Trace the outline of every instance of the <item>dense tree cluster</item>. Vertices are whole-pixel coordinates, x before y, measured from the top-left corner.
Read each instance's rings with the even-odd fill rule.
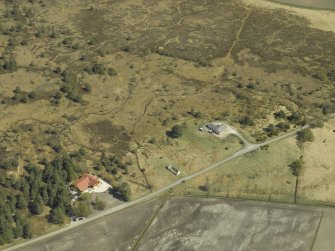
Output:
[[[66,155],[62,155],[49,162],[44,160],[44,168],[29,164],[24,167],[26,174],[19,179],[0,177],[0,185],[1,189],[0,200],[0,244],[10,243],[15,239],[20,237],[27,238],[31,238],[32,234],[32,229],[29,223],[28,218],[32,215],[38,215],[43,213],[46,208],[50,208],[48,219],[50,223],[59,224],[63,223],[66,216],[72,216],[74,211],[71,205],[71,195],[68,189],[68,185],[76,176],[76,168],[74,159]]]
[[[24,201],[22,196],[18,197],[6,190],[4,190],[0,195],[0,245],[12,242],[14,239],[22,237],[25,238],[31,238],[32,234],[31,227],[27,220],[18,209],[19,206],[26,207],[27,205],[26,201]]]

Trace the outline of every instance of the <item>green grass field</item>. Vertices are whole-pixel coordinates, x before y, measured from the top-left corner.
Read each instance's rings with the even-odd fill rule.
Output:
[[[269,200],[267,199],[289,202],[293,201],[295,182],[295,178],[292,174],[289,165],[300,156],[300,151],[296,144],[295,139],[291,138],[276,143],[272,145],[266,150],[260,150],[260,149],[233,160],[224,165],[213,170],[204,175],[186,183],[182,186],[175,189],[177,194],[204,196],[217,196],[230,197]]]
[[[230,156],[242,148],[238,138],[232,135],[222,139],[214,136],[207,132],[200,132],[197,125],[189,124],[184,130],[183,137],[176,139],[169,139],[168,142],[158,148],[157,146],[153,145],[146,147],[149,152],[142,152],[141,158],[141,166],[147,167],[146,172],[149,181],[155,189],[162,187],[180,178],[191,174],[204,168],[205,168],[211,164],[224,159]],[[171,164],[179,169],[181,172],[181,176],[176,176],[169,172],[165,167],[170,164]],[[157,149],[152,149],[150,148],[157,147]]]

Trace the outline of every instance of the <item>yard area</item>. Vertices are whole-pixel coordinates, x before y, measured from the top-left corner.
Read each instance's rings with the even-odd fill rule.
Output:
[[[296,178],[292,173],[290,165],[295,161],[302,158],[303,164],[302,171],[298,181],[296,197],[298,203],[335,205],[335,169],[333,164],[335,161],[335,118],[326,122],[324,128],[315,128],[312,130],[315,138],[313,142],[306,142],[299,147],[295,138],[288,138],[270,145],[267,149],[259,149],[231,161],[222,166],[173,189],[172,193],[179,195],[214,196],[220,196],[234,198],[242,198],[290,202],[294,201],[296,185]]]
[[[108,191],[108,189],[112,187],[112,186],[100,178],[98,178],[100,183],[96,186],[92,188],[88,188],[86,192],[93,193],[103,193]]]
[[[249,153],[227,163],[223,166],[215,169],[202,176],[198,177],[191,181],[187,182],[183,185],[174,189],[174,193],[187,195],[210,196],[218,196],[238,198],[243,198],[267,200],[276,200],[288,202],[292,202],[294,197],[295,179],[291,172],[289,165],[294,161],[300,157],[300,149],[297,147],[295,138],[290,138],[275,143],[269,146],[268,150],[263,150],[259,149],[254,152]]]
[[[213,163],[226,158],[238,151],[244,146],[239,143],[239,138],[233,135],[223,138],[213,137],[210,133],[198,130],[199,126],[200,125],[188,124],[184,132],[182,137],[174,140],[170,138],[168,143],[158,147],[152,145],[147,147],[147,151],[142,151],[141,153],[140,160],[141,166],[146,167],[146,171],[145,173],[150,183],[154,189],[158,189],[167,185],[178,179],[191,174],[208,166]],[[181,170],[181,175],[175,176],[165,168],[170,164]]]

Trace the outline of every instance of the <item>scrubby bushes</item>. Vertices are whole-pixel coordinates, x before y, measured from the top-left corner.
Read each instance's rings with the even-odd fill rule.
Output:
[[[203,117],[203,115],[200,111],[196,111],[193,109],[192,109],[188,112],[187,113],[195,118],[199,118]]]
[[[326,103],[321,106],[321,107],[323,114],[326,114],[335,113],[335,103]]]
[[[74,210],[74,215],[77,217],[88,217],[92,212],[92,210],[88,201],[78,201],[75,203]]]
[[[0,162],[0,168],[2,169],[6,169],[17,168],[18,164],[18,160],[15,158],[10,160],[4,161],[3,158]]]
[[[100,157],[100,161],[98,162],[94,168],[99,171],[104,170],[109,173],[115,176],[119,176],[117,175],[121,172],[124,174],[128,174],[129,172],[129,170],[128,170],[132,163],[131,162],[127,162],[123,163],[116,155],[108,156],[104,153],[102,153]]]
[[[287,116],[286,113],[282,110],[279,111],[274,113],[274,117],[277,119],[286,119]]]
[[[63,83],[60,89],[60,91],[66,94],[65,97],[69,99],[74,102],[79,103],[82,101],[82,95],[85,93],[90,93],[92,88],[90,84],[86,82],[82,82],[78,81],[76,75],[72,72],[65,70],[61,73],[61,76]],[[60,99],[63,96],[59,93],[55,94],[57,95],[54,95],[51,101],[54,103],[58,104]],[[53,72],[59,72],[59,69],[57,69]]]
[[[75,49],[75,50],[79,49],[79,44],[74,42],[74,39],[70,37],[66,37],[68,38],[63,39],[62,44],[67,47],[70,48]]]
[[[309,123],[311,129],[312,128],[322,128],[324,125],[324,123],[322,119],[315,119]]]
[[[118,186],[116,186],[112,188],[110,188],[109,192],[115,197],[121,200],[125,201],[129,201],[131,198],[131,190],[129,184],[125,182],[124,182]]]
[[[81,96],[80,89],[75,85],[65,84],[59,89],[64,93],[66,93],[66,97],[72,101],[77,103],[81,102],[82,98]]]
[[[266,134],[270,137],[275,136],[279,134],[279,132],[283,131],[286,132],[290,127],[290,125],[288,123],[284,122],[279,122],[279,123],[275,125],[273,124],[268,125],[266,128],[263,128],[264,131],[268,133]]]
[[[243,116],[239,119],[239,123],[242,125],[248,126],[252,126],[255,125],[255,124],[252,118],[248,116]]]
[[[279,131],[273,124],[268,125],[266,128],[262,129],[266,132],[268,133],[266,134],[270,137],[278,135]]]
[[[184,127],[180,125],[174,125],[171,129],[171,130],[166,133],[168,137],[173,138],[180,138],[183,134]]]
[[[103,64],[100,63],[96,63],[92,65],[94,66],[89,66],[84,68],[84,71],[90,74],[95,74],[102,75],[107,74],[111,76],[115,76],[117,75],[117,71],[115,69],[111,67],[107,67]]]
[[[302,171],[303,163],[304,162],[300,159],[296,161],[294,161],[294,162],[290,164],[291,171],[294,176],[300,176]]]
[[[95,210],[104,210],[106,206],[106,203],[102,200],[100,200],[97,196],[95,200],[92,204]]]
[[[3,60],[0,60],[0,73],[3,72],[12,72],[16,70],[17,68],[17,64],[15,60],[13,59],[7,59]]]
[[[314,136],[312,131],[310,131],[312,130],[308,128],[298,132],[297,135],[297,139],[301,142],[313,141],[314,140]]]
[[[288,121],[294,124],[299,125],[304,125],[306,121],[305,122],[305,117],[302,113],[298,112],[294,112],[289,116],[287,117]]]
[[[286,122],[280,122],[276,124],[275,127],[285,132],[289,129],[290,129],[290,125]]]
[[[13,91],[14,94],[11,99],[15,101],[21,102],[23,103],[27,103],[37,99],[37,95],[34,91],[30,92],[28,92],[22,91],[20,87],[18,85]]]

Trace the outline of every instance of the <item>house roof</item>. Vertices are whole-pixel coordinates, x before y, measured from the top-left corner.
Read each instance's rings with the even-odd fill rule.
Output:
[[[226,130],[227,130],[227,126],[224,124],[216,124],[210,123],[205,126],[210,130],[212,130],[216,133],[221,133]]]
[[[87,173],[83,173],[81,177],[76,181],[75,186],[82,192],[89,188],[89,187],[93,187],[100,183],[99,179],[95,176]]]
[[[210,123],[206,125],[207,128],[211,130],[215,130],[213,129],[217,126],[212,123]]]
[[[220,125],[216,127],[215,128],[214,130],[220,133],[226,130],[227,130],[227,126],[223,124],[224,125]]]

